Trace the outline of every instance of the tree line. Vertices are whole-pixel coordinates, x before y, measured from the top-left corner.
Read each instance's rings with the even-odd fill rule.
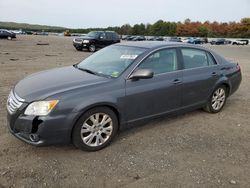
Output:
[[[63,32],[68,29],[72,33],[87,33],[94,30],[111,30],[115,31],[121,35],[135,35],[158,36],[167,36],[206,37],[217,37],[240,38],[250,38],[250,18],[244,18],[239,22],[214,22],[204,21],[206,22],[192,21],[189,19],[187,19],[183,22],[172,22],[160,20],[152,24],[146,24],[142,23],[131,26],[130,24],[125,24],[119,27],[95,28],[77,29],[73,29],[61,27],[46,26],[40,25],[23,24],[8,22],[0,22],[0,28],[13,29],[19,29],[36,31],[55,32]]]
[[[153,24],[136,24],[133,26],[126,24],[120,27],[110,27],[106,30],[114,30],[120,34],[125,35],[136,35],[159,36],[170,36],[203,37],[217,37],[240,38],[250,38],[250,18],[244,18],[239,22],[230,22],[226,23],[212,22],[207,21],[205,22],[194,22],[187,18],[184,22],[169,22],[161,20],[158,21]]]

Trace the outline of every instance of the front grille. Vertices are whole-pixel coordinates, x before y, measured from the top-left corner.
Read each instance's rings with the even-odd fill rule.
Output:
[[[76,39],[78,38],[74,39],[76,43],[77,42],[82,42],[82,39]]]
[[[18,108],[20,108],[24,101],[24,99],[20,98],[17,94],[12,91],[14,90],[12,90],[9,95],[7,102],[7,109],[10,114],[12,114],[16,112]]]

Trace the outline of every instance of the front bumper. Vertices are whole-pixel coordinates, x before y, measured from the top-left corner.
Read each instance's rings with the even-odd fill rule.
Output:
[[[74,114],[63,115],[53,116],[45,116],[41,117],[37,116],[27,116],[23,114],[23,110],[18,110],[15,114],[11,114],[7,111],[7,121],[8,127],[10,131],[14,136],[23,141],[29,144],[36,146],[42,146],[56,144],[67,144],[71,142],[71,131],[73,126],[71,118],[72,118]]]
[[[76,49],[89,48],[90,43],[76,42],[74,40],[73,45]]]

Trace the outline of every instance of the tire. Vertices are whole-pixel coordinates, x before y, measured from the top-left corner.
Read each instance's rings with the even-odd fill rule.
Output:
[[[209,99],[208,103],[207,104],[203,109],[208,112],[211,113],[217,113],[221,111],[225,104],[227,99],[227,90],[225,86],[221,85],[222,86],[217,87],[213,92]]]
[[[90,44],[88,49],[90,53],[91,52],[95,52],[96,51],[96,47],[95,44]]]
[[[75,146],[80,149],[86,151],[97,151],[104,148],[105,147],[110,144],[110,143],[116,135],[118,130],[118,120],[116,115],[110,108],[104,107],[98,107],[90,110],[86,112],[80,117],[75,126],[72,133],[72,141]]]
[[[12,37],[8,36],[10,37],[7,37],[8,40],[12,40]]]
[[[77,47],[76,50],[78,51],[82,51],[83,48],[79,47]]]

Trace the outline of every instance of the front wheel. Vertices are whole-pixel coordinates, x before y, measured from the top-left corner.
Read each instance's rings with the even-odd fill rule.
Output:
[[[89,52],[95,52],[96,51],[96,47],[95,44],[90,44],[89,49],[88,47]]]
[[[226,87],[222,85],[222,86],[217,87],[212,94],[205,108],[203,109],[206,111],[212,113],[218,113],[224,106],[226,102],[227,96],[227,91]]]
[[[78,51],[82,51],[83,48],[81,47],[76,47],[77,52]]]
[[[105,147],[110,143],[117,133],[118,129],[118,120],[115,113],[110,109],[105,107],[99,107],[90,110],[83,114],[76,124],[73,130],[72,136],[73,144],[78,148],[87,151],[96,151],[101,149]]]

